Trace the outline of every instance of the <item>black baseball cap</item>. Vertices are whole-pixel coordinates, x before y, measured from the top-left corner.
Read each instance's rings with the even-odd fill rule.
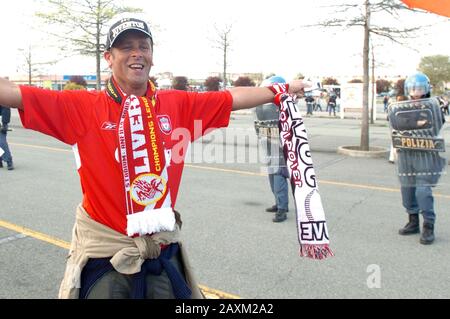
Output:
[[[149,37],[153,43],[152,35],[148,26],[147,23],[141,20],[133,18],[124,18],[114,23],[110,28],[107,35],[106,46],[106,50],[110,50],[114,43],[121,34],[126,31],[130,30],[134,30],[139,31],[143,33]]]

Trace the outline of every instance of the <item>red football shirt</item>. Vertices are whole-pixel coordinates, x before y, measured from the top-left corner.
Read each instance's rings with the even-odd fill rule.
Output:
[[[121,112],[121,106],[115,102],[103,91],[90,92],[86,91],[53,91],[21,86],[24,110],[19,112],[24,127],[44,133],[72,146],[75,152],[83,195],[82,205],[93,219],[119,232],[126,234],[126,207],[121,168],[118,158],[119,147],[117,129]],[[228,92],[199,92],[171,91],[157,91],[157,99],[156,112],[165,150],[170,154],[171,161],[168,170],[169,179],[168,183],[173,207],[175,204],[184,164],[184,156],[190,142],[204,134],[206,130],[228,126],[232,104],[232,95]]]

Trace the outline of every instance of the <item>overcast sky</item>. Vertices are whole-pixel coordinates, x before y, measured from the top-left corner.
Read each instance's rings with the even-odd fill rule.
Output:
[[[333,10],[322,6],[332,3],[363,3],[363,0],[316,0],[312,1],[288,0],[281,1],[257,0],[229,0],[225,1],[205,0],[128,0],[126,4],[144,9],[143,17],[150,23],[155,42],[154,64],[151,74],[168,71],[191,78],[204,78],[210,72],[222,71],[222,53],[214,47],[213,39],[218,38],[213,24],[220,28],[227,24],[232,24],[231,51],[229,55],[229,72],[250,72],[276,73],[290,79],[300,72],[308,76],[356,76],[362,74],[362,28],[305,28],[301,26],[315,23],[334,16]],[[421,56],[437,54],[450,55],[450,45],[448,38],[450,31],[450,20],[431,14],[415,14],[407,13],[394,20],[382,15],[374,15],[373,23],[388,26],[395,22],[400,25],[429,24],[434,26],[418,33],[418,38],[409,44],[418,51],[374,38],[376,59],[384,65],[378,69],[377,75],[405,75],[416,70]],[[34,47],[34,61],[45,61],[47,57],[60,55],[57,50],[47,51],[51,41],[35,40],[42,38],[29,25],[40,28],[32,13],[38,8],[34,0],[7,1],[0,12],[0,24],[2,47],[0,51],[0,76],[6,76],[18,72],[23,73],[24,58],[18,48],[26,48],[31,43]],[[52,74],[95,74],[95,60],[72,57],[63,60],[45,70]]]

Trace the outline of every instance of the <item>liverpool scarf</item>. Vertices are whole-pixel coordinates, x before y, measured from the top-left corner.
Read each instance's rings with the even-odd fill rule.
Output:
[[[156,89],[150,80],[146,97],[126,96],[111,77],[106,88],[108,95],[121,105],[121,114],[118,125],[119,160],[122,173],[126,204],[127,224],[127,232],[128,236],[151,234],[163,231],[173,231],[175,226],[175,216],[171,207],[170,193],[168,187],[168,175],[164,149],[162,138],[157,125],[155,109],[156,105]]]
[[[298,108],[292,96],[282,93],[278,93],[275,97],[275,103],[280,106],[279,127],[281,141],[286,162],[288,169],[295,202],[298,234],[300,246],[300,255],[316,259],[323,259],[329,256],[333,256],[333,253],[329,247],[329,240],[325,217],[317,182],[313,166],[307,135],[304,123]]]

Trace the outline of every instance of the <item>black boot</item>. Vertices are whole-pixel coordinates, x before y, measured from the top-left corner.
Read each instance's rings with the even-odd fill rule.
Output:
[[[420,243],[426,245],[432,244],[435,238],[434,233],[434,224],[428,222],[424,222],[423,225],[423,229],[422,234],[420,239]]]
[[[278,209],[276,205],[274,205],[270,207],[265,209],[266,212],[275,213],[279,210]]]
[[[14,168],[14,166],[12,161],[11,159],[8,163],[7,161],[7,169],[9,170],[13,170]]]
[[[419,223],[419,215],[417,214],[409,214],[409,221],[403,228],[399,230],[399,234],[402,235],[406,235],[415,234],[420,232]]]
[[[3,162],[0,158],[0,168],[4,167],[3,166]]]
[[[272,221],[277,223],[278,222],[282,222],[287,219],[287,212],[283,210],[280,210],[276,212],[275,216],[272,220]]]

